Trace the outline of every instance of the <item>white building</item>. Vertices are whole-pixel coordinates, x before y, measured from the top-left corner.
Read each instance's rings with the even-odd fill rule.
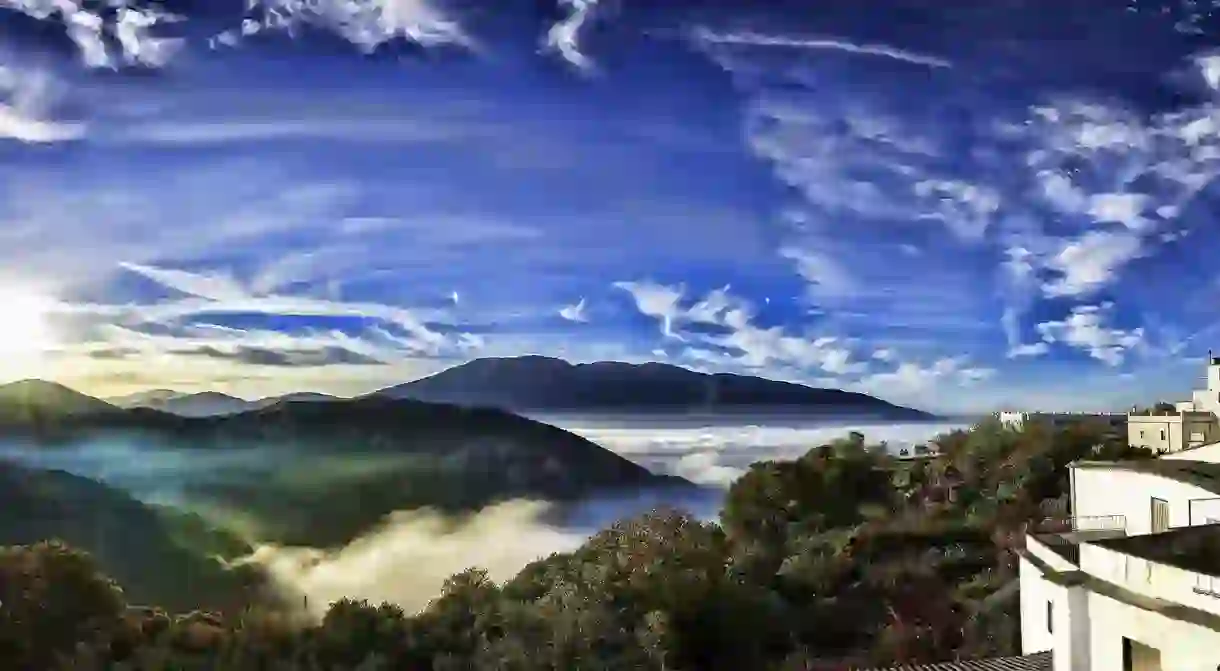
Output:
[[[1220,666],[1220,464],[1188,459],[1189,451],[1166,459],[1123,462],[1082,462],[1072,465],[1070,482],[1073,517],[1065,532],[1027,535],[1020,561],[1021,635],[1024,654],[1051,651],[1053,671],[1216,671]]]
[[[1207,360],[1206,389],[1193,391],[1191,400],[1174,404],[1173,409],[1151,410],[1141,411],[1133,408],[1127,416],[1128,441],[1130,445],[1146,447],[1162,452],[1170,453],[1215,442],[1220,441],[1220,360],[1209,350]]]

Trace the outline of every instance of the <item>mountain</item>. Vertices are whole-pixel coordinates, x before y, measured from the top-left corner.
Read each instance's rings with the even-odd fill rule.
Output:
[[[335,545],[348,542],[393,511],[426,507],[457,514],[475,511],[495,502],[523,498],[572,503],[598,494],[664,488],[694,489],[694,485],[683,479],[654,473],[571,432],[495,409],[481,409],[366,396],[361,399],[279,404],[236,415],[201,418],[146,418],[140,426],[157,429],[176,444],[206,449],[241,449],[257,447],[291,450],[281,467],[265,477],[200,484],[188,490],[187,496],[205,500],[215,509],[226,509],[264,521],[266,531],[277,541],[290,544]]]
[[[286,402],[322,402],[342,400],[340,397],[316,392],[295,392],[281,396],[269,397],[255,403],[260,407],[264,407]]]
[[[60,424],[70,424],[78,418],[112,415],[123,412],[120,408],[93,397],[78,392],[60,384],[38,380],[24,380],[0,386],[0,426],[15,426],[28,427],[36,431],[53,430]]]
[[[105,399],[111,404],[122,408],[145,407],[154,407],[173,399],[188,395],[182,392],[165,389],[155,389],[122,396],[112,397]]]
[[[207,454],[231,461],[223,474],[201,465],[197,475],[173,476],[174,495],[215,519],[240,519],[257,529],[260,540],[305,546],[336,546],[351,541],[394,511],[427,507],[456,514],[471,512],[496,502],[524,498],[562,503],[580,501],[590,496],[672,487],[687,490],[695,487],[686,480],[656,474],[573,433],[505,412],[368,396],[360,399],[281,403],[237,414],[189,417],[149,408],[122,409],[97,401],[99,412],[40,417],[37,423],[12,422],[0,426],[0,435],[20,435],[47,449],[82,447],[90,451],[100,440],[147,451],[150,461],[159,457],[208,460]],[[0,399],[0,416],[7,406]]]
[[[930,413],[895,405],[868,395],[834,389],[816,388],[757,377],[732,374],[706,374],[662,363],[633,364],[609,361],[575,365],[560,359],[539,356],[477,359],[419,380],[382,390],[377,395],[439,403],[500,408],[516,412],[698,412],[703,413],[762,412],[869,415],[880,419],[899,420],[934,419]]]
[[[168,390],[153,390],[109,399],[110,403],[123,408],[150,408],[183,416],[194,417],[235,414],[273,405],[282,402],[307,402],[339,400],[339,397],[315,392],[298,392],[251,401],[217,392],[185,393]]]
[[[257,403],[217,392],[184,393],[167,390],[154,390],[111,399],[111,403],[123,408],[149,408],[184,416],[194,417],[240,413],[259,407]]]

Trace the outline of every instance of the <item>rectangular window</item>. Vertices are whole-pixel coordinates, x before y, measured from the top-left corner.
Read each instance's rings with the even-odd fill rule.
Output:
[[[1166,434],[1165,430],[1161,430],[1160,433],[1160,438],[1162,441],[1166,439]]]
[[[1053,633],[1053,602],[1048,600],[1046,607],[1047,629],[1048,633]]]
[[[1145,436],[1145,432],[1144,430],[1140,430],[1140,438],[1144,438]]]

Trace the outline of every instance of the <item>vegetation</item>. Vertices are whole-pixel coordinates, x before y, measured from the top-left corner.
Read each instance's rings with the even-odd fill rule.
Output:
[[[88,556],[53,542],[0,550],[0,669],[213,669],[594,670],[810,670],[1011,653],[1017,644],[1016,549],[1028,525],[1066,514],[1066,466],[1076,459],[1150,458],[1084,424],[1050,433],[1036,425],[1016,431],[991,421],[939,438],[941,455],[932,459],[896,460],[858,435],[811,450],[797,460],[757,462],[730,487],[719,526],[700,522],[679,511],[664,510],[621,522],[591,537],[579,550],[538,560],[502,586],[475,568],[453,576],[425,611],[410,616],[395,606],[348,601],[335,602],[321,623],[304,623],[272,611],[171,616],[158,610],[128,608],[120,588],[98,571]]]

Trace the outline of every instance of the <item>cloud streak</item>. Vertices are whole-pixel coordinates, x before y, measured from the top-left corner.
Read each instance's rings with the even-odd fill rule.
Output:
[[[752,32],[717,33],[701,27],[693,32],[693,39],[704,44],[781,48],[817,51],[835,51],[853,54],[878,57],[935,68],[952,68],[952,63],[946,59],[917,53],[881,44],[857,43],[849,40],[828,38],[808,38],[761,34]]]

